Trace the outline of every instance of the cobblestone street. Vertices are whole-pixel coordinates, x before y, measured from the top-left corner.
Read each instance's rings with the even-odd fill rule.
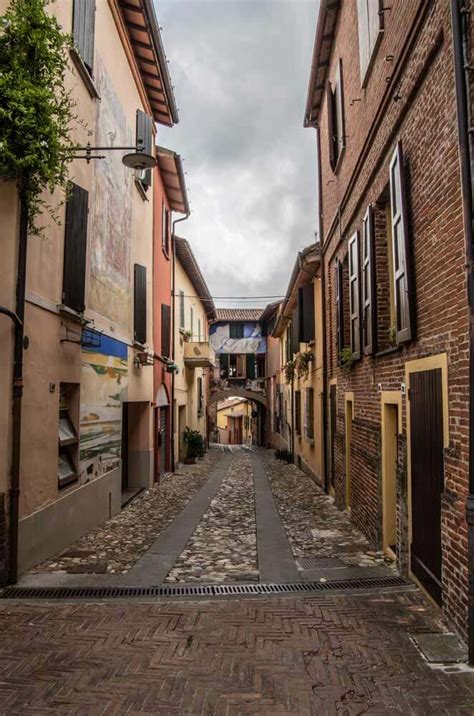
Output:
[[[474,674],[458,659],[429,665],[415,641],[426,635],[447,633],[439,611],[413,586],[395,587],[295,595],[251,597],[153,599],[142,596],[117,600],[0,601],[0,714],[201,714],[205,716],[264,714],[348,715],[399,713],[420,714],[474,714]],[[81,578],[81,584],[139,585],[190,583],[322,582],[394,573],[324,493],[298,467],[277,461],[272,451],[243,449],[211,450],[197,466],[185,466],[158,486],[140,496],[118,516],[24,579],[23,584],[34,586],[47,576],[49,586]],[[136,547],[120,556],[120,547],[132,524],[138,538]],[[119,574],[93,574],[98,559],[119,570]],[[80,549],[92,551],[80,557]]]

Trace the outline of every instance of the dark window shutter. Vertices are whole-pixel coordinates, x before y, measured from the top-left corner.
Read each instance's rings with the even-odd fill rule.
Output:
[[[88,203],[88,192],[71,181],[68,185],[68,196],[66,206],[63,277],[63,304],[76,311],[82,313],[85,307],[85,285],[87,242]]]
[[[150,155],[154,155],[153,146],[153,118],[141,110],[137,110],[136,117],[136,145],[144,147],[143,152]],[[151,169],[148,169],[143,172],[141,179],[142,184],[146,187],[151,186],[152,174]]]
[[[292,357],[299,352],[299,345],[300,341],[299,330],[299,311],[298,306],[294,309],[292,316],[291,331],[291,351]]]
[[[328,81],[326,86],[328,123],[329,151],[329,158],[332,169],[336,166],[337,159],[335,137],[335,115],[334,108],[335,110],[334,94],[330,82]]]
[[[336,306],[336,340],[338,353],[344,349],[344,308],[343,285],[343,265],[341,261],[336,260]]]
[[[135,263],[134,268],[134,340],[142,345],[146,343],[147,330],[146,329],[146,267]]]
[[[363,349],[366,354],[373,354],[376,350],[376,343],[377,339],[376,332],[377,327],[376,322],[376,293],[375,288],[376,284],[375,267],[375,249],[374,220],[372,208],[369,205],[363,221],[362,271],[362,319],[363,341]]]
[[[229,354],[225,353],[219,355],[219,362],[221,373],[221,377],[226,378],[228,377],[229,371]]]
[[[82,59],[90,74],[92,74],[94,61],[95,12],[95,0],[74,0],[73,17],[73,35],[74,43]]]
[[[412,298],[412,283],[410,259],[410,251],[408,231],[406,196],[406,188],[403,163],[403,155],[401,142],[398,142],[390,163],[390,187],[394,278],[397,331],[397,344],[412,340],[414,324],[413,315],[414,302]]]
[[[343,97],[343,84],[342,61],[340,58],[336,67],[335,84],[335,95],[336,117],[335,128],[338,145],[337,158],[338,159],[346,145],[345,132],[344,104]]]
[[[348,247],[349,259],[349,288],[350,310],[350,325],[351,347],[352,355],[354,359],[359,359],[361,355],[360,297],[359,264],[359,233],[357,231],[349,241]]]
[[[236,322],[237,323],[230,323],[229,332],[229,334],[230,338],[235,339],[240,339],[244,337],[244,325],[245,324]]]
[[[255,354],[246,354],[246,377],[251,380],[255,379],[255,366],[256,358]]]
[[[301,391],[295,391],[295,430],[298,435],[302,434],[301,433]]]
[[[202,381],[202,377],[198,377],[197,382],[198,411],[201,412],[203,407],[203,400]]]
[[[314,283],[309,283],[298,289],[299,313],[300,342],[307,343],[314,340],[315,336],[315,325],[314,302]]]
[[[170,306],[162,303],[161,308],[161,354],[166,357],[170,358],[170,335],[171,321],[170,323],[171,310]]]
[[[306,388],[305,395],[305,436],[310,439],[313,439],[314,435],[314,404],[313,406],[314,398],[314,390],[311,388]]]

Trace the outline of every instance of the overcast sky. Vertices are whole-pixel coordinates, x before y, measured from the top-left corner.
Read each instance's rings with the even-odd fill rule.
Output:
[[[211,292],[215,296],[255,296],[281,294],[285,292],[298,250],[312,243],[316,226],[316,143],[314,130],[303,128],[304,109],[319,0],[155,0],[157,13],[179,110],[180,122],[173,129],[159,128],[158,143],[173,149],[183,157],[192,215],[176,232],[190,240]],[[221,299],[216,305],[265,305],[266,301],[236,302]]]

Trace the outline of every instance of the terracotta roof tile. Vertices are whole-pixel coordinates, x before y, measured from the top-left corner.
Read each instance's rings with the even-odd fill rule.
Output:
[[[218,308],[216,311],[216,321],[258,321],[263,313],[263,309],[259,308]]]

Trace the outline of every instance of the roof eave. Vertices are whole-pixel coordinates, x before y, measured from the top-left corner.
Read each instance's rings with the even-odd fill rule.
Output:
[[[153,4],[153,0],[143,0],[143,10],[151,30],[151,34],[157,55],[163,84],[166,91],[166,95],[172,121],[173,125],[179,123],[179,117],[170,76],[164,48]]]

